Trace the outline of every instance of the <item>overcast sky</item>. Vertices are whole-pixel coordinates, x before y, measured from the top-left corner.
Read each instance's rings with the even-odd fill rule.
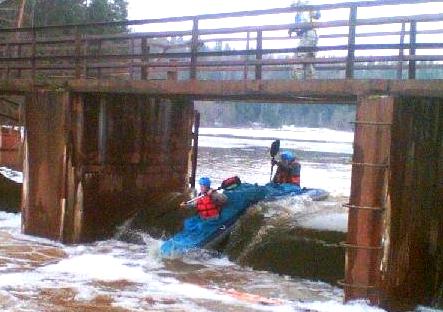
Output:
[[[208,13],[232,12],[236,11],[264,9],[282,7],[287,7],[295,1],[291,0],[194,0],[129,0],[129,19],[139,19],[165,17],[203,14]],[[439,3],[425,3],[409,5],[401,5],[386,7],[382,10],[369,8],[363,9],[371,15],[385,16],[390,15],[406,15],[430,13],[443,13],[443,1]],[[343,2],[351,2],[352,0],[344,0],[340,1],[334,0],[311,0],[309,4],[323,4]]]

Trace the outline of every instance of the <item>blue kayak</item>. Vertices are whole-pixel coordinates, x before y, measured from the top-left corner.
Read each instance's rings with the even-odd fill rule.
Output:
[[[228,199],[227,203],[222,209],[220,216],[217,220],[204,221],[197,215],[185,219],[183,230],[164,242],[161,247],[161,255],[168,257],[182,254],[194,249],[209,247],[229,233],[237,220],[250,206],[260,201],[277,199],[284,196],[292,196],[305,195],[310,197],[314,200],[320,200],[325,198],[329,195],[326,191],[319,189],[315,189],[301,188],[292,184],[281,184],[269,183],[263,186],[255,184],[244,183],[231,190],[225,190],[224,193]]]

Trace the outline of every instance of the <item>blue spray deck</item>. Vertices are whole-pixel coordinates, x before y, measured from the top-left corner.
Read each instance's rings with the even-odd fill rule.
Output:
[[[164,256],[171,256],[184,253],[192,249],[208,247],[214,241],[230,232],[233,226],[240,216],[252,205],[263,200],[272,200],[284,196],[291,196],[306,195],[310,197],[314,200],[320,200],[325,198],[329,195],[326,191],[319,189],[311,189],[303,188],[290,184],[279,184],[269,183],[263,186],[255,184],[244,183],[233,189],[224,192],[228,199],[227,203],[222,209],[220,216],[217,220],[204,221],[197,215],[190,217],[185,220],[183,230],[178,233],[163,243],[161,247],[161,254]]]

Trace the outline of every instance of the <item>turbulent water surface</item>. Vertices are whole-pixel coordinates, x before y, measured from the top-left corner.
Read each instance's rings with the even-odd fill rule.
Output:
[[[307,311],[383,311],[360,302],[342,305],[343,293],[341,289],[325,283],[274,274],[270,272],[258,271],[232,263],[227,258],[205,251],[194,253],[178,259],[162,259],[159,254],[160,241],[142,234],[145,244],[139,245],[122,242],[116,239],[103,241],[88,245],[67,246],[51,241],[20,234],[20,214],[0,213],[0,310],[5,311]],[[280,137],[282,149],[292,149],[302,161],[302,186],[322,188],[332,193],[330,199],[317,206],[308,201],[281,201],[276,203],[290,218],[305,210],[325,211],[329,219],[311,218],[306,226],[321,227],[325,225],[346,231],[346,213],[340,205],[348,197],[350,185],[350,164],[353,134],[325,129],[313,129],[288,127],[281,129],[237,129],[201,128],[198,175],[204,174],[213,177],[215,186],[228,176],[237,175],[245,182],[265,183],[269,181],[270,167],[269,145],[275,139]],[[6,176],[14,173],[1,170]]]

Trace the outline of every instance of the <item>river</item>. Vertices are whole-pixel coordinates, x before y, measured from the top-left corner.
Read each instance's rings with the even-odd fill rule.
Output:
[[[326,283],[281,275],[240,266],[230,261],[226,257],[203,251],[177,259],[162,259],[158,252],[161,241],[142,234],[144,244],[132,244],[114,239],[88,244],[69,246],[45,239],[20,234],[20,214],[0,213],[0,310],[6,311],[226,311],[384,311],[378,308],[368,306],[365,302],[342,303],[343,291],[339,288]],[[291,149],[302,162],[302,186],[322,188],[331,193],[330,198],[315,209],[332,210],[343,216],[346,212],[340,205],[347,200],[350,188],[351,165],[353,134],[349,132],[307,128],[285,127],[281,129],[252,129],[206,128],[200,129],[198,168],[197,176],[206,175],[211,177],[216,185],[229,176],[238,175],[245,182],[265,183],[269,181],[271,167],[270,162],[269,147],[274,139],[281,138],[281,149]],[[312,208],[312,203],[308,204],[298,202],[286,202],[288,213]],[[20,179],[19,175],[2,169],[1,173]],[[328,224],[339,227],[346,223],[346,219],[338,218],[337,224]]]

